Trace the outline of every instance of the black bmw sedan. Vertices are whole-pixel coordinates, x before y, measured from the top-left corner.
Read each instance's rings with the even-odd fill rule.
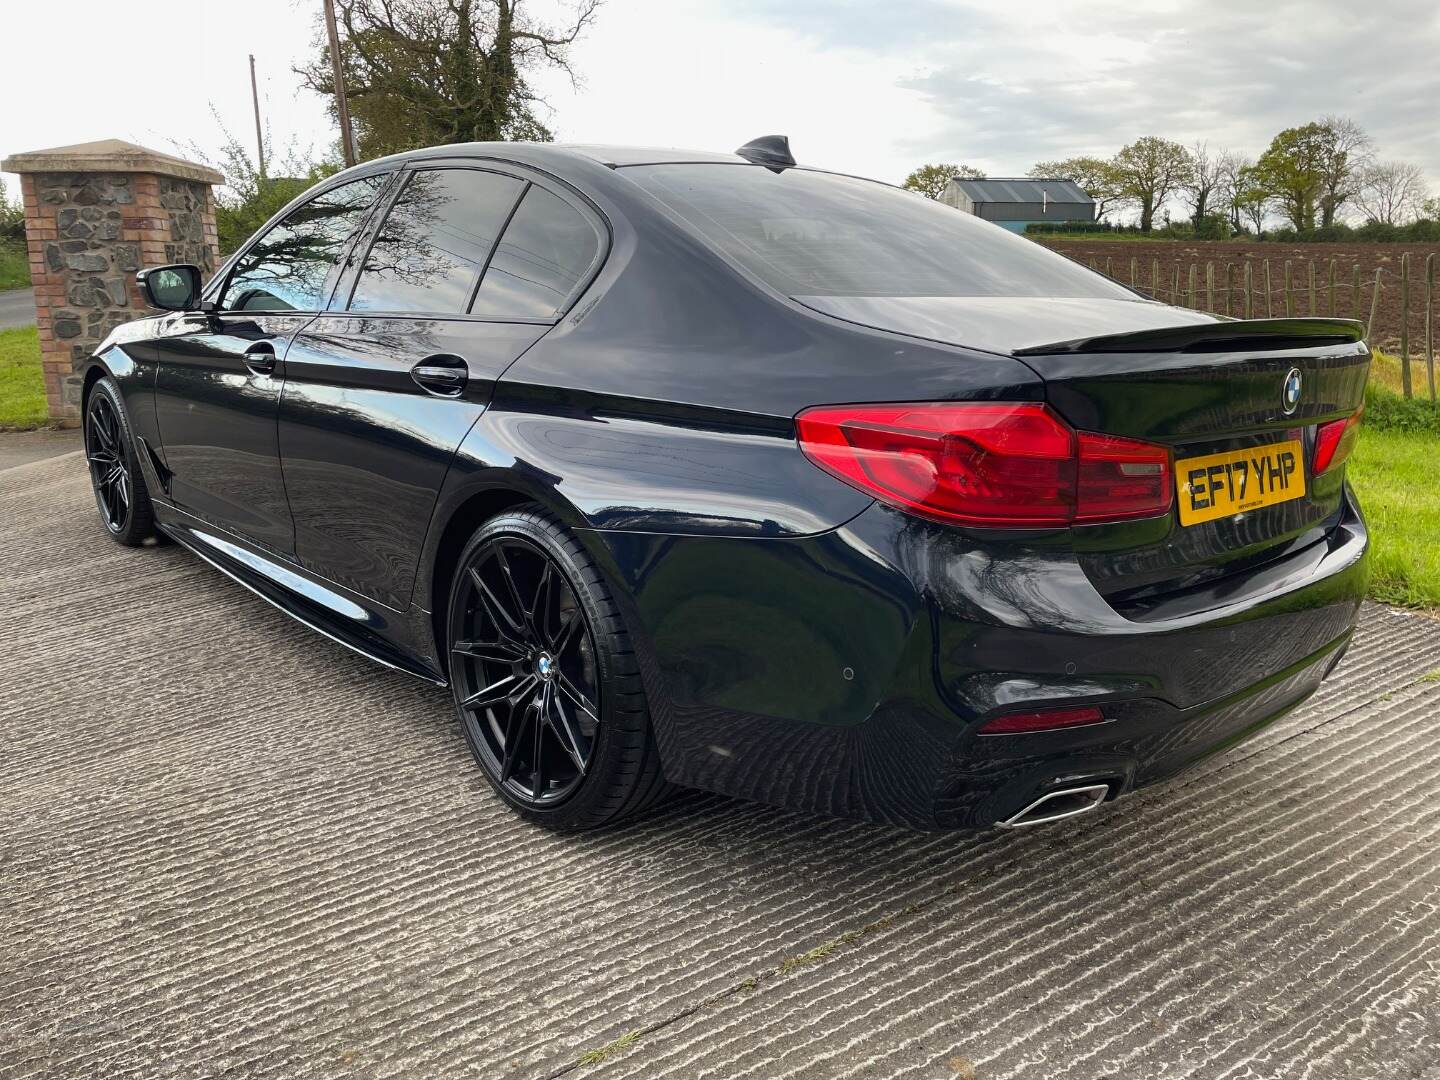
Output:
[[[521,815],[561,829],[604,826],[649,805],[671,784],[921,828],[1030,824],[1084,813],[1252,734],[1311,694],[1347,650],[1367,578],[1367,532],[1345,478],[1370,360],[1358,323],[1328,318],[1236,321],[1156,303],[997,226],[884,184],[796,166],[783,139],[770,136],[729,155],[592,146],[481,144],[434,148],[368,163],[332,177],[285,208],[206,283],[193,266],[151,268],[140,283],[161,314],[122,326],[92,358],[85,383],[85,443],[102,523],[124,545],[170,537],[312,628],[381,663],[451,689],[463,734],[491,785]]]

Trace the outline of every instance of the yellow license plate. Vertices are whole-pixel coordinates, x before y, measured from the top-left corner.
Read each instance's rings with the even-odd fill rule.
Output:
[[[1302,443],[1297,439],[1252,448],[1185,459],[1176,462],[1177,500],[1181,525],[1188,526],[1238,514],[1302,497],[1305,493]]]

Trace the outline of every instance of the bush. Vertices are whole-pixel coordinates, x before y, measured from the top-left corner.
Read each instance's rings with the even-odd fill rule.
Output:
[[[1364,422],[1366,427],[1384,430],[1440,436],[1440,406],[1425,399],[1417,398],[1409,400],[1373,382],[1366,389],[1366,408]]]

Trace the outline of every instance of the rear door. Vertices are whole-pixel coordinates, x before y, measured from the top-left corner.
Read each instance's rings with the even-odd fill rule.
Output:
[[[293,530],[277,452],[276,417],[283,383],[286,348],[295,332],[325,307],[350,241],[388,177],[382,173],[323,190],[255,239],[234,264],[218,297],[219,313],[183,315],[174,325],[183,331],[152,342],[158,360],[155,405],[170,496],[182,508],[276,552],[293,551]]]
[[[601,233],[592,213],[526,175],[478,164],[419,167],[406,174],[382,220],[378,214],[357,272],[343,280],[332,310],[305,327],[286,354],[287,383],[279,412],[279,450],[296,533],[296,556],[308,570],[396,610],[409,605],[418,559],[439,489],[458,445],[488,404],[496,379],[552,326],[601,253]]]

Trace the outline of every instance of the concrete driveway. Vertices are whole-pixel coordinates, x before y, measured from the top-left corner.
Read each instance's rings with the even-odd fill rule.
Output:
[[[920,835],[793,814],[705,795],[684,795],[623,830],[589,837],[552,836],[515,821],[490,794],[464,749],[444,694],[373,666],[298,626],[178,548],[118,549],[99,530],[78,454],[0,472],[0,656],[0,1077],[737,1077],[1440,1078],[1440,731],[1440,623],[1371,607],[1351,656],[1311,704],[1238,749],[1074,826],[978,835]]]
[[[0,329],[4,329],[34,324],[36,320],[36,313],[32,290],[27,288],[0,291]]]

